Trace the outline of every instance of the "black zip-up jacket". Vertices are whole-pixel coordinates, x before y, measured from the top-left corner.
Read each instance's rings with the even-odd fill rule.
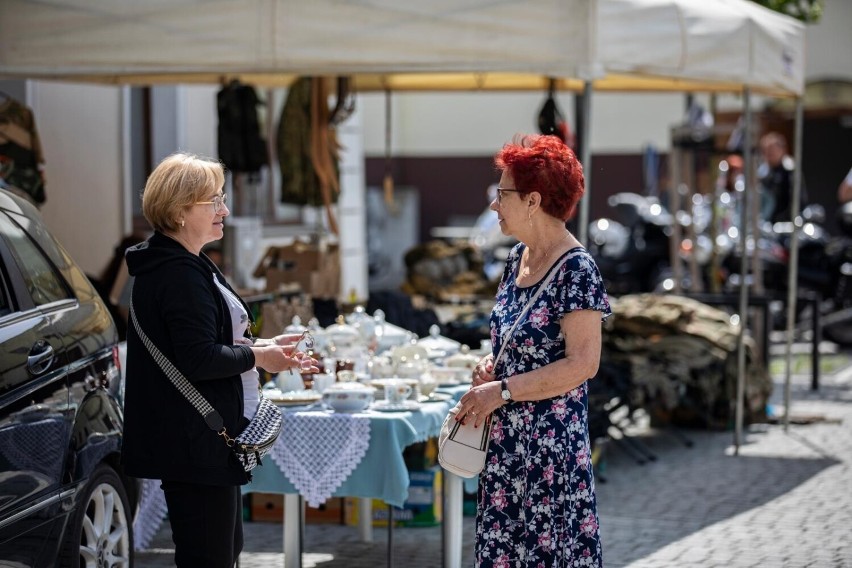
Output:
[[[241,431],[248,422],[243,416],[243,394],[240,374],[256,365],[250,346],[234,344],[230,313],[213,279],[214,273],[221,284],[228,285],[224,277],[206,256],[192,254],[176,241],[160,233],[156,233],[148,240],[128,249],[125,256],[130,275],[134,277],[132,300],[136,316],[143,331],[159,349],[196,388],[222,417],[229,434],[233,436]],[[209,428],[200,414],[170,381],[141,341],[133,325],[129,322],[127,337],[124,440],[122,450],[122,460],[126,473],[135,477],[167,480],[220,486],[246,484],[250,479],[222,438]]]

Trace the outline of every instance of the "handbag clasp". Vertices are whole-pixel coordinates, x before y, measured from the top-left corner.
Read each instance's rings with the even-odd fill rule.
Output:
[[[218,433],[218,435],[223,437],[227,446],[229,447],[233,447],[235,443],[235,440],[228,435],[226,431],[226,428],[223,427]]]

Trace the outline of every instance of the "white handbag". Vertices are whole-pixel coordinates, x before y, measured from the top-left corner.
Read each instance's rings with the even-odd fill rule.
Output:
[[[480,473],[484,467],[490,435],[491,418],[490,414],[480,428],[474,428],[473,420],[465,424],[454,419],[460,410],[459,402],[449,412],[442,426],[439,438],[439,446],[438,459],[440,464],[444,469],[461,477],[469,478],[474,477]]]
[[[460,401],[449,412],[443,423],[439,437],[438,446],[438,461],[444,469],[461,477],[470,478],[479,475],[484,468],[491,431],[491,415],[489,414],[479,428],[474,427],[475,421],[471,420],[465,424],[455,419],[460,410]],[[495,359],[495,364],[502,356],[510,338],[519,323],[529,309],[535,302],[564,262],[564,257],[549,274],[542,284],[520,313],[512,326],[503,339],[500,351]]]

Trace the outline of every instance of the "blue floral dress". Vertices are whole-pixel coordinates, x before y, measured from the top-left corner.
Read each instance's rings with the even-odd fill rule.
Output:
[[[494,412],[486,465],[480,477],[477,510],[475,548],[476,566],[501,568],[562,567],[602,567],[587,415],[587,383],[565,394],[540,401],[508,403]],[[602,278],[593,259],[583,248],[576,247],[563,254],[568,258],[515,330],[502,358],[496,365],[496,375],[502,378],[524,373],[549,364],[565,357],[565,345],[560,326],[562,316],[571,311],[585,309],[600,311],[604,320],[611,313]],[[521,289],[515,281],[524,244],[517,244],[510,253],[491,317],[491,337],[495,355],[499,351],[503,337],[542,282]]]

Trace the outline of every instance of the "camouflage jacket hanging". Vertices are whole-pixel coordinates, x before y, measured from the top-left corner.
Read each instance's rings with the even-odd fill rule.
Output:
[[[337,202],[339,191],[338,181],[337,142],[328,121],[327,91],[321,78],[302,77],[290,86],[282,112],[277,135],[277,148],[281,177],[281,203],[302,205],[328,205],[333,202]]]
[[[0,104],[0,177],[10,189],[39,205],[45,202],[46,198],[41,170],[44,162],[43,154],[32,111],[15,99],[9,98]]]

